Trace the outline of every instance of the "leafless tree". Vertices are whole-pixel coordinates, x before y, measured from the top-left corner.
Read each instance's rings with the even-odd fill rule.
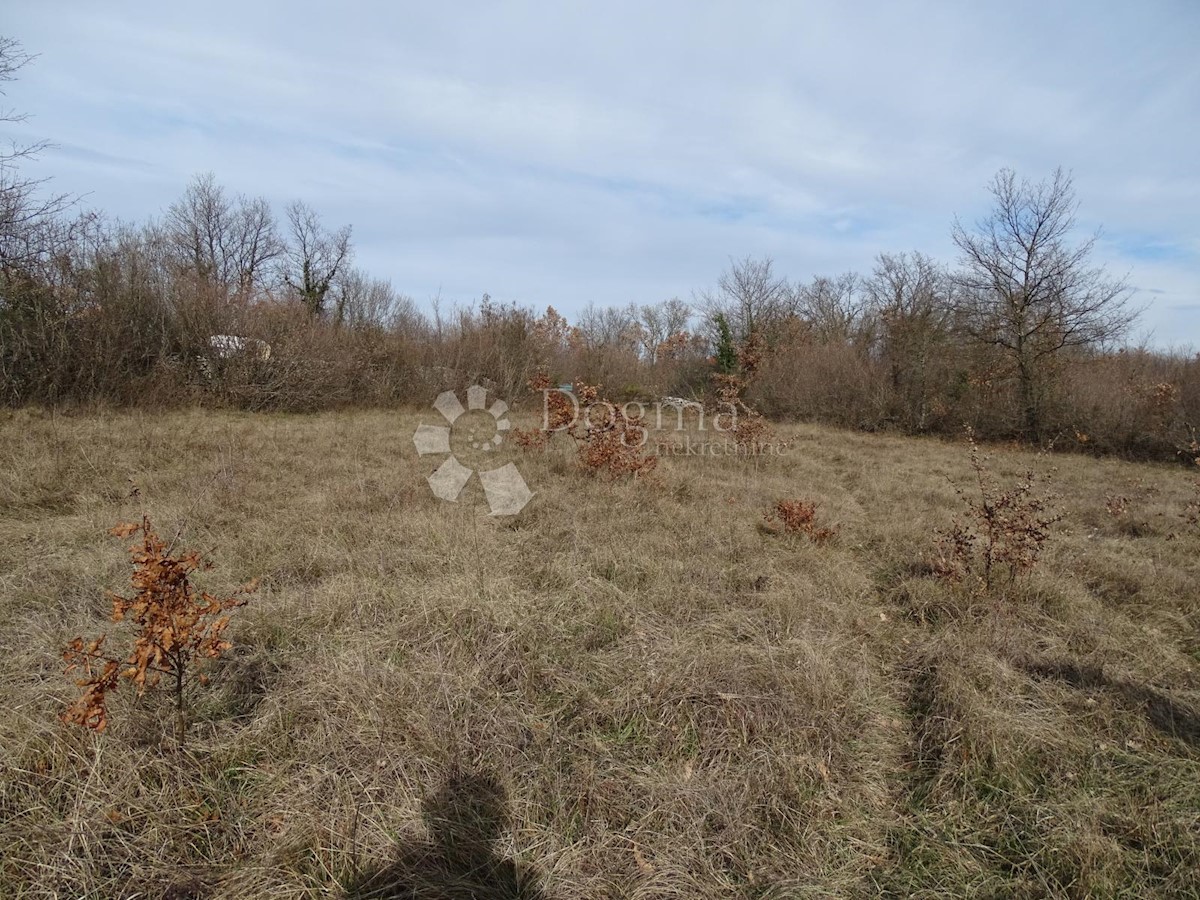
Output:
[[[235,209],[233,234],[235,239],[231,247],[230,260],[231,270],[237,273],[239,289],[246,290],[269,284],[270,264],[282,254],[283,246],[279,238],[273,213],[265,199],[239,197]]]
[[[285,254],[284,281],[315,318],[323,315],[331,288],[350,262],[352,255],[350,225],[331,232],[325,229],[317,213],[301,200],[290,205],[287,210],[290,238]]]
[[[822,343],[835,344],[867,344],[870,337],[869,309],[860,279],[855,273],[846,273],[837,277],[818,276],[796,289],[796,304],[799,315],[811,325],[813,335]]]
[[[950,317],[950,283],[945,270],[929,257],[918,253],[880,254],[870,277],[864,283],[864,293],[879,325],[876,348],[880,360],[887,370],[893,391],[902,405],[904,426],[920,431],[927,429],[936,372],[944,370],[945,357],[951,346]]]
[[[642,342],[638,308],[631,304],[625,307],[597,307],[590,303],[579,316],[578,331],[585,348],[590,350],[605,349],[613,349],[633,351],[637,350]]]
[[[0,272],[10,277],[18,273],[26,274],[45,263],[47,256],[55,252],[69,236],[55,219],[74,202],[68,196],[42,193],[46,180],[27,177],[20,170],[21,164],[32,160],[49,145],[44,141],[23,144],[13,141],[6,147],[0,147]],[[20,70],[34,59],[15,39],[0,36],[0,98],[7,95],[2,85],[15,80]],[[0,123],[14,124],[24,122],[28,117],[3,105],[0,109]]]
[[[432,326],[428,316],[420,308],[415,300],[409,295],[393,293],[392,302],[386,313],[385,324],[391,333],[428,342],[432,340]]]
[[[345,325],[352,328],[385,327],[407,334],[417,334],[427,326],[414,301],[409,297],[397,294],[389,281],[372,277],[361,269],[349,269],[337,281],[334,291],[334,314],[336,323]]]
[[[769,340],[775,327],[795,312],[795,298],[787,279],[775,275],[771,258],[756,259],[747,257],[739,261],[731,261],[730,267],[719,277],[716,290],[703,292],[699,298],[715,343],[717,338],[715,325],[718,313],[722,315],[731,328],[735,341],[743,341],[752,333],[757,331]]]
[[[1070,238],[1076,224],[1077,203],[1071,176],[1060,168],[1048,179],[1037,183],[1017,179],[1013,170],[1002,169],[988,186],[994,202],[991,211],[970,230],[956,220],[952,235],[961,255],[961,266],[955,277],[959,288],[956,308],[963,328],[973,340],[1000,350],[1016,377],[1026,437],[1040,439],[1045,398],[1060,352],[1101,345],[1124,336],[1138,313],[1129,307],[1131,291],[1124,279],[1111,279],[1103,269],[1089,265],[1096,235],[1075,245]]]
[[[165,225],[166,235],[182,267],[203,279],[224,286],[229,290],[246,292],[265,286],[271,262],[279,257],[282,251],[273,215],[266,200],[241,196],[231,199],[210,172],[195,177],[182,198],[168,208]]]
[[[659,349],[669,338],[687,332],[692,315],[690,306],[676,297],[657,304],[648,304],[641,307],[639,319],[642,343],[641,353],[644,359],[652,363],[656,360]]]

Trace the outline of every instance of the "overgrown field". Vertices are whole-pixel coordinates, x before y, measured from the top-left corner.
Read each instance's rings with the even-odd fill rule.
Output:
[[[474,482],[457,505],[436,499],[423,479],[439,460],[417,458],[411,435],[437,414],[372,412],[298,416],[203,412],[71,416],[21,410],[0,420],[0,897],[335,898],[349,897],[756,898],[859,896],[1196,896],[1200,890],[1200,527],[1186,518],[1200,472],[987,447],[997,478],[1012,484],[1030,464],[1046,475],[1062,516],[1037,567],[1014,583],[975,593],[938,578],[930,564],[936,529],[948,527],[974,477],[965,445],[795,426],[779,429],[790,445],[783,455],[665,457],[649,478],[611,482],[579,473],[566,441],[543,454],[521,454],[508,442],[492,455],[517,462],[536,497],[517,517],[491,519]],[[107,530],[142,515],[216,564],[196,581],[219,593],[259,576],[262,585],[228,627],[233,645],[196,694],[188,745],[175,748],[168,697],[121,687],[102,735],[57,720],[76,691],[60,653],[74,636],[121,635],[105,592],[129,589],[128,543]],[[837,533],[821,543],[770,525],[763,516],[779,499],[817,500],[816,521]],[[474,889],[472,870],[489,872],[490,891]]]

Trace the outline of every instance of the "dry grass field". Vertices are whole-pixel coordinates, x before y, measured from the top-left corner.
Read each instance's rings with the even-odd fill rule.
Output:
[[[927,563],[935,530],[948,525],[973,474],[963,444],[787,426],[785,455],[665,457],[649,479],[611,483],[577,472],[568,446],[529,456],[505,445],[537,496],[515,518],[491,519],[474,482],[457,505],[435,499],[424,480],[436,462],[415,455],[412,432],[437,414],[377,412],[291,416],[213,412],[56,414],[23,410],[0,417],[0,893],[4,898],[655,898],[1200,896],[1200,529],[1184,519],[1197,474],[1173,467],[988,448],[993,470],[1007,482],[1031,464],[1048,474],[1062,515],[1040,566],[1013,585],[976,596],[934,578]],[[118,634],[105,593],[129,588],[128,542],[106,531],[143,513],[216,564],[198,582],[221,592],[258,576],[262,586],[229,627],[233,645],[196,696],[189,743],[175,748],[166,696],[118,691],[109,729],[99,736],[56,718],[75,691],[59,652],[76,635]],[[810,498],[837,536],[821,545],[768,527],[762,515],[778,498]]]

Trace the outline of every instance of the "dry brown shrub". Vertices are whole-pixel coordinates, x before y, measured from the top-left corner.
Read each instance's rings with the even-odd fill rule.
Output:
[[[727,406],[735,422],[730,432],[739,451],[748,455],[758,455],[764,452],[772,440],[773,432],[768,422],[755,408],[745,401],[744,396],[747,386],[747,381],[738,375],[728,374],[715,374],[712,379],[720,402]]]
[[[967,432],[972,467],[976,476],[978,498],[970,498],[962,488],[955,489],[967,508],[965,515],[957,517],[949,529],[938,533],[932,569],[939,578],[959,583],[972,582],[986,590],[993,586],[999,573],[1006,572],[1009,583],[1034,568],[1050,535],[1050,528],[1062,518],[1052,511],[1046,498],[1034,495],[1036,479],[1033,470],[1027,470],[1019,481],[1009,489],[1001,489],[987,465],[969,428]]]
[[[1200,440],[1194,427],[1188,426],[1188,435],[1177,452],[1185,461],[1189,459],[1195,466],[1200,466]]]
[[[746,381],[752,381],[755,377],[764,360],[767,349],[766,343],[760,332],[756,330],[750,334],[737,350],[737,355],[739,366]]]
[[[130,619],[137,627],[130,651],[113,656],[103,651],[107,634],[85,643],[81,637],[74,638],[63,651],[67,674],[80,668],[84,675],[75,682],[84,691],[61,715],[62,721],[102,732],[108,725],[107,695],[118,688],[121,677],[133,682],[139,694],[158,685],[165,674],[175,703],[177,740],[182,744],[186,734],[186,692],[192,678],[207,684],[206,676],[195,671],[204,660],[215,659],[232,645],[223,637],[232,610],[244,606],[256,585],[253,581],[229,597],[219,598],[194,588],[189,579],[194,572],[212,566],[195,551],[172,552],[174,547],[154,533],[148,516],[139,523],[120,523],[109,532],[123,539],[139,533],[142,539],[131,547],[133,597],[111,594],[113,623]]]
[[[657,466],[658,456],[645,450],[648,434],[644,417],[627,415],[623,409],[614,405],[609,405],[609,415],[607,421],[597,424],[586,423],[584,435],[580,443],[579,452],[580,462],[586,471],[593,474],[599,473],[611,478],[627,475],[646,475]]]
[[[581,467],[590,474],[602,474],[611,478],[649,473],[657,465],[658,457],[646,450],[648,435],[647,424],[642,416],[629,416],[622,407],[602,398],[599,387],[576,382],[573,389],[578,402],[584,408],[602,406],[608,412],[602,421],[595,422],[587,415],[579,417],[575,406],[560,392],[550,390],[552,384],[546,372],[539,372],[528,382],[531,390],[545,393],[546,420],[541,428],[517,429],[513,433],[519,447],[528,451],[543,451],[555,433],[563,432],[576,441]]]
[[[765,520],[772,526],[781,526],[786,532],[803,535],[815,543],[822,544],[834,537],[837,532],[835,528],[819,526],[816,521],[817,503],[801,499],[787,500],[779,499],[764,515]]]

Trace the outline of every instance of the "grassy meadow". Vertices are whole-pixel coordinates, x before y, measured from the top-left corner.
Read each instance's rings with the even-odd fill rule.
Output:
[[[457,504],[436,499],[423,479],[441,459],[417,458],[411,436],[433,411],[332,413],[304,416],[212,412],[59,414],[23,409],[0,416],[0,898],[659,898],[1200,896],[1200,528],[1184,519],[1198,473],[1175,467],[986,447],[992,470],[1006,483],[1034,465],[1062,514],[1037,569],[1013,584],[975,595],[933,577],[928,563],[936,529],[948,526],[974,476],[964,444],[780,425],[787,452],[753,459],[724,455],[664,457],[650,478],[609,482],[580,473],[565,441],[543,454],[520,454],[509,441],[490,456],[516,462],[536,496],[518,516],[491,518],[475,480]],[[167,697],[120,687],[100,736],[57,720],[75,690],[59,654],[73,636],[121,635],[105,593],[129,589],[128,542],[106,532],[143,514],[215,563],[196,582],[219,593],[258,576],[262,584],[229,626],[233,645],[195,695],[187,747],[174,746]],[[763,512],[779,498],[810,498],[837,536],[821,545],[767,526]]]

